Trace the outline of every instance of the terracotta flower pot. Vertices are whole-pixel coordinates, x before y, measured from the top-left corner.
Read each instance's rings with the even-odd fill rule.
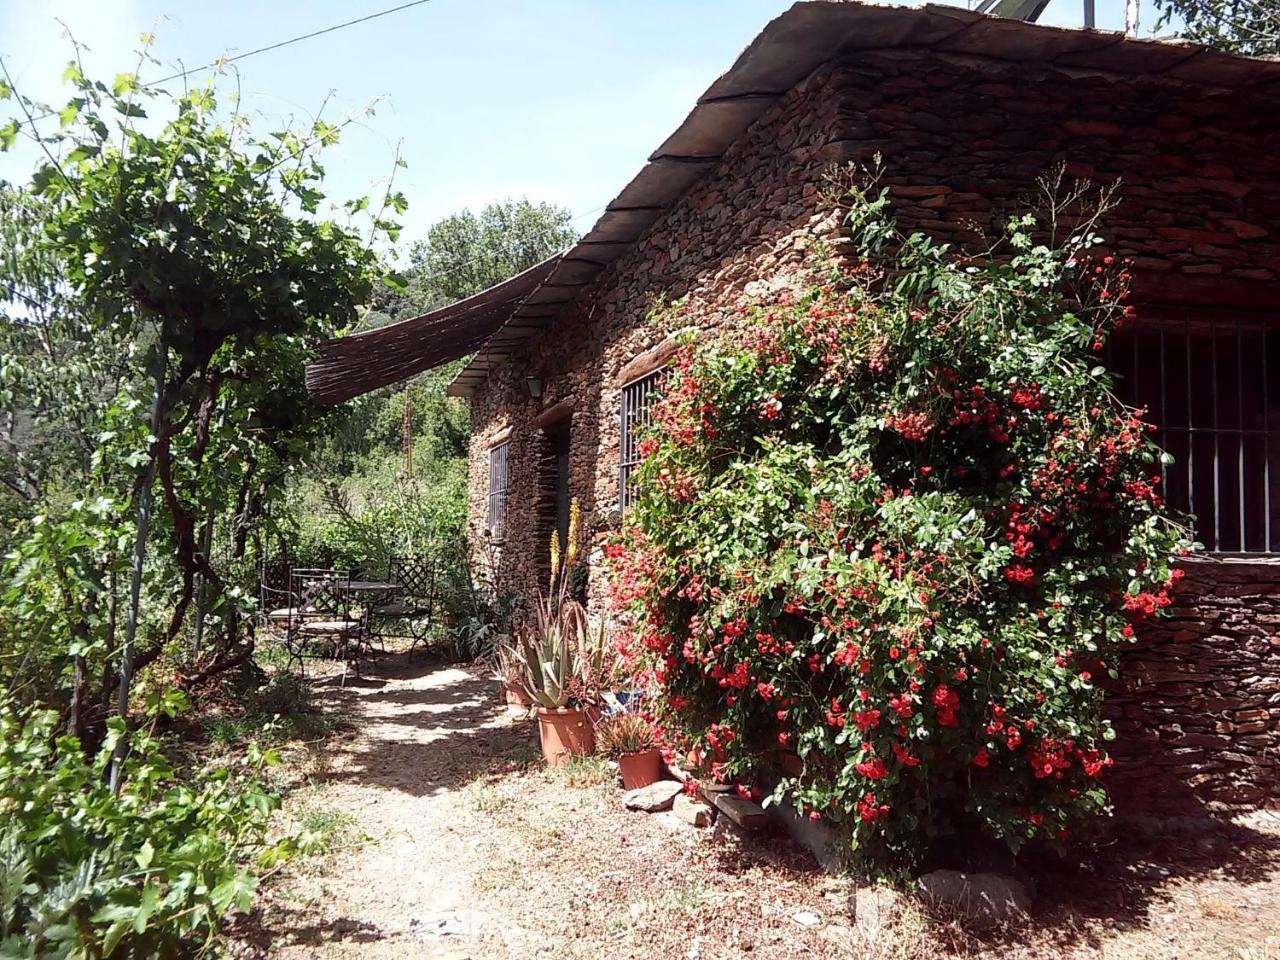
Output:
[[[625,790],[632,790],[652,784],[663,778],[661,755],[657,747],[647,751],[622,755],[617,759]]]
[[[571,757],[589,754],[594,748],[594,729],[586,713],[582,709],[538,707],[537,711],[541,747],[545,760],[552,766],[565,766]]]

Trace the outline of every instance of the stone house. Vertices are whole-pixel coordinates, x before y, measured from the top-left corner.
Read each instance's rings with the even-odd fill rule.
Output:
[[[1129,655],[1125,685],[1111,700],[1122,730],[1119,772],[1140,776],[1148,795],[1172,802],[1280,803],[1280,489],[1280,366],[1280,62],[1236,58],[1192,45],[1129,39],[1114,33],[1049,28],[931,4],[919,9],[802,1],[767,25],[575,246],[493,289],[416,319],[331,342],[307,375],[314,396],[332,403],[402,379],[449,359],[473,355],[449,391],[471,401],[470,512],[476,534],[498,544],[500,578],[510,589],[531,592],[545,580],[549,534],[566,528],[569,499],[577,497],[598,532],[625,508],[637,428],[674,340],[648,319],[655,296],[686,299],[680,322],[707,336],[732,330],[740,303],[805,279],[809,241],[838,229],[822,184],[832,164],[881,157],[899,222],[963,245],[977,224],[996,228],[1045,172],[1063,163],[1069,176],[1121,182],[1121,201],[1105,225],[1115,252],[1133,259],[1134,331],[1113,343],[1111,358],[1131,401],[1147,405],[1177,463],[1167,472],[1166,495],[1173,506],[1194,511],[1208,554],[1191,562],[1174,616],[1149,629]],[[590,552],[589,596],[598,604],[606,590],[598,549]]]

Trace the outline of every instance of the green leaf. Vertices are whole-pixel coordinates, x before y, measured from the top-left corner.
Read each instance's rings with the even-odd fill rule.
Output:
[[[98,155],[100,151],[100,146],[85,143],[81,143],[71,150],[67,157],[69,163],[78,163],[86,160]]]
[[[110,957],[133,925],[130,920],[121,919],[114,921],[103,936],[102,953],[104,957]]]
[[[219,913],[224,913],[232,907],[245,912],[251,907],[254,894],[256,893],[257,880],[242,870],[216,886],[210,894],[210,899]]]
[[[12,119],[7,123],[0,127],[0,151],[6,151],[11,148],[17,137],[19,130],[19,125],[16,119]]]
[[[82,99],[73,99],[66,104],[59,113],[60,126],[64,129],[73,124],[79,117],[80,113],[85,101]]]
[[[161,899],[160,890],[156,884],[148,882],[143,889],[140,902],[133,919],[133,928],[136,933],[140,934],[144,932]]]
[[[112,86],[112,90],[116,97],[121,97],[137,89],[138,84],[136,75],[131,73],[119,73],[114,79]]]

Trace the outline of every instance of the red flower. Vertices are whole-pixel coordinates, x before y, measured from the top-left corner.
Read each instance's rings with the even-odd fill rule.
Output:
[[[872,760],[856,764],[855,768],[859,774],[873,780],[883,779],[888,773],[883,763],[880,759],[876,758]]]
[[[934,689],[931,696],[932,701],[937,709],[938,721],[941,726],[954,727],[959,726],[958,710],[960,702],[958,695],[945,684],[939,684]]]
[[[873,708],[853,714],[854,720],[859,730],[864,731],[868,730],[878,725],[881,715],[879,710]]]
[[[860,818],[865,822],[871,823],[888,815],[890,811],[890,807],[884,804],[877,806],[875,795],[871,792],[867,792],[857,805]]]
[[[1034,577],[1034,571],[1029,567],[1019,564],[1013,564],[1003,569],[1003,575],[1009,582],[1021,585],[1025,585],[1031,582]]]

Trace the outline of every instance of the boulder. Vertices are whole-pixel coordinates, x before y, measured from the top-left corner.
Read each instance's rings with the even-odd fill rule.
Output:
[[[1032,899],[1027,886],[1012,877],[996,873],[967,873],[951,870],[938,870],[918,877],[919,890],[926,900],[954,908],[964,917],[971,920],[1000,922],[1024,917],[1030,913]]]
[[[669,780],[661,780],[647,786],[627,792],[623,797],[623,805],[628,809],[649,812],[655,812],[670,809],[676,796],[684,789],[680,782]]]
[[[689,796],[685,793],[681,793],[674,799],[673,811],[681,820],[696,827],[707,827],[711,826],[715,816],[714,810],[706,804]]]
[[[766,828],[769,817],[760,805],[732,793],[719,793],[714,795],[713,802],[718,811],[744,831],[756,832]]]

